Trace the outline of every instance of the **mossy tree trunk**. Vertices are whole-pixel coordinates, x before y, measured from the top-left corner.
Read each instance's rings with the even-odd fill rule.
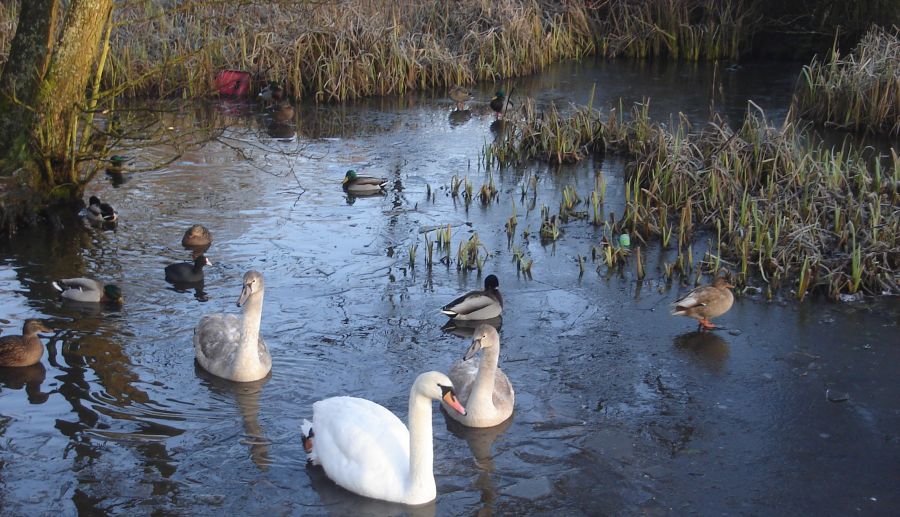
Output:
[[[0,163],[5,174],[15,171],[35,197],[46,203],[80,197],[83,186],[79,176],[78,163],[78,142],[87,104],[87,85],[94,73],[102,37],[113,7],[113,0],[29,0],[22,2],[15,36],[11,44],[10,56],[0,79]]]

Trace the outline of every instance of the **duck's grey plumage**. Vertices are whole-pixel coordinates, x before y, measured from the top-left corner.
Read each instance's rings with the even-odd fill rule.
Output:
[[[100,282],[92,279],[79,277],[79,278],[60,279],[53,282],[53,287],[60,292],[60,296],[64,299],[81,302],[95,303],[104,302],[121,302],[121,292],[117,286]]]
[[[342,182],[343,189],[347,192],[354,195],[371,195],[383,193],[387,185],[387,179],[385,178],[358,175],[354,170],[348,170]]]
[[[450,317],[461,320],[484,320],[498,317],[502,314],[503,304],[503,299],[499,289],[499,282],[496,276],[492,274],[485,278],[485,289],[480,291],[472,291],[461,296],[442,307],[441,312]]]

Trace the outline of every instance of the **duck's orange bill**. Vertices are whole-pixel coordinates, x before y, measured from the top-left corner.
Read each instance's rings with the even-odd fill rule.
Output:
[[[443,397],[443,401],[449,406],[464,416],[466,414],[466,410],[458,400],[452,390],[446,392]]]

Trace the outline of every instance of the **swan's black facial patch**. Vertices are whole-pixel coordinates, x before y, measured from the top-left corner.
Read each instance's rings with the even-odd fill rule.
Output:
[[[444,386],[439,384],[437,385],[441,388],[442,394],[442,396],[446,396],[448,392],[452,393],[453,391],[454,390],[450,387]]]

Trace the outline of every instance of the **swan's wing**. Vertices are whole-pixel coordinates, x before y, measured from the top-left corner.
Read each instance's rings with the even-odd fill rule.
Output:
[[[443,313],[451,316],[468,314],[472,313],[496,303],[494,299],[480,291],[468,293],[452,301],[441,309]]]
[[[478,371],[478,360],[474,357],[466,361],[461,360],[454,363],[448,372],[448,376],[453,384],[454,389],[460,402],[464,407],[467,403]]]
[[[508,411],[511,412],[514,405],[515,395],[514,390],[506,374],[498,367],[495,375],[493,396],[492,401],[497,411],[503,413]]]
[[[202,367],[214,373],[219,370],[213,370],[209,365],[214,364],[228,365],[232,364],[240,342],[240,320],[233,314],[212,314],[203,317],[195,328],[193,340],[196,356]]]
[[[261,334],[258,339],[258,351],[260,363],[266,368],[271,370],[271,357],[266,344],[263,339]]]
[[[409,433],[405,425],[392,413],[385,408],[368,400],[351,397],[334,397],[314,403],[312,430],[314,436],[313,447],[317,459],[331,479],[341,486],[356,493],[380,499],[390,499],[394,496],[402,497],[405,492],[409,466]]]

